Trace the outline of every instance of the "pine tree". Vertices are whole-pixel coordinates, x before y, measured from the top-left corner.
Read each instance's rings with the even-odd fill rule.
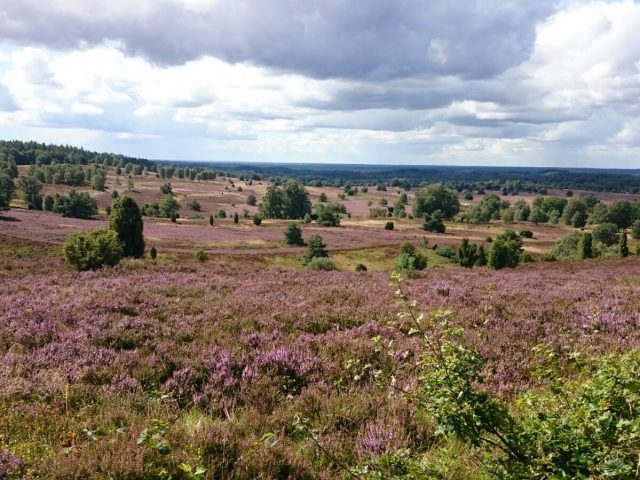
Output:
[[[239,217],[237,212],[235,212],[233,218],[233,220],[234,224],[238,224],[239,222]]]
[[[309,238],[308,244],[308,250],[306,254],[303,262],[306,266],[313,258],[317,258],[328,257],[329,255],[328,251],[325,244],[323,243],[322,238],[318,235],[314,235]]]
[[[209,225],[212,226],[214,225],[214,219],[213,214],[210,214],[209,219]]]

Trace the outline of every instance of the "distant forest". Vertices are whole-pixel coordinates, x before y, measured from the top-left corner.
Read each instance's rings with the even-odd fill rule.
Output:
[[[36,142],[0,141],[0,160],[18,165],[48,165],[65,163],[79,165],[99,164],[107,166],[136,166],[158,174],[164,178],[171,178],[175,172],[188,168],[192,171],[215,170],[221,175],[251,178],[255,180],[265,179],[277,183],[283,183],[292,178],[307,185],[322,186],[373,185],[411,189],[426,183],[442,182],[460,190],[500,190],[505,194],[514,194],[520,192],[544,193],[548,189],[584,190],[623,193],[640,193],[640,169],[632,170],[567,168],[436,166],[351,165],[339,164],[313,164],[198,162],[183,162],[152,160],[110,153],[99,153],[71,146],[51,145]]]

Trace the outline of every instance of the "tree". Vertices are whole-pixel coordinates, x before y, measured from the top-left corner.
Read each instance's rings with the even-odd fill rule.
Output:
[[[170,182],[166,182],[168,183],[163,184],[160,188],[161,193],[165,194],[166,195],[173,195],[172,186]]]
[[[580,210],[579,210],[577,211],[576,211],[571,220],[571,225],[575,228],[583,228],[586,224],[587,220],[587,216],[585,212]]]
[[[631,226],[631,232],[632,238],[637,239],[635,240],[640,240],[640,220],[635,220]]]
[[[46,211],[53,211],[54,203],[54,197],[50,195],[46,195],[43,200],[43,209]]]
[[[105,190],[105,186],[106,178],[103,172],[101,171],[97,171],[93,174],[92,179],[92,189],[95,190],[99,191],[103,191]]]
[[[631,224],[632,218],[632,206],[630,202],[621,200],[614,200],[609,206],[609,210],[608,221],[615,224],[619,229],[624,229],[628,228]]]
[[[578,244],[578,255],[580,259],[588,259],[593,257],[593,237],[591,233],[585,231],[582,235]]]
[[[319,204],[316,206],[317,216],[317,224],[327,227],[335,227],[340,225],[340,218],[339,213],[344,210],[344,206],[341,204],[337,204],[325,205]]]
[[[234,224],[238,224],[239,222],[239,217],[237,212],[238,211],[234,212],[233,219]]]
[[[446,227],[443,221],[443,215],[438,209],[431,214],[425,214],[425,219],[422,228],[423,230],[436,233],[445,233]]]
[[[117,234],[115,231],[104,229],[95,229],[88,232],[79,232],[73,233],[66,237],[63,247],[64,262],[80,271],[93,270],[106,265],[111,266],[117,265],[122,257],[123,250]]]
[[[606,246],[611,246],[615,244],[618,240],[618,229],[616,225],[612,223],[603,223],[596,226],[593,230],[593,239],[601,243]]]
[[[328,257],[329,255],[326,244],[323,243],[321,236],[317,235],[312,235],[308,242],[308,249],[305,255],[303,262],[306,266],[313,258],[319,258]]]
[[[97,214],[98,210],[96,200],[90,196],[87,192],[81,192],[79,193],[72,189],[67,196],[61,195],[57,195],[54,201],[53,212],[60,214],[65,217],[82,218],[89,218],[93,215]]]
[[[262,221],[262,218],[258,215],[254,215],[253,218],[253,224],[256,226],[260,226]]]
[[[286,245],[299,246],[304,246],[304,241],[302,236],[302,232],[299,226],[294,222],[290,222],[287,226],[284,235]]]
[[[268,187],[266,193],[260,206],[260,215],[264,218],[301,219],[307,214],[311,214],[311,203],[308,195],[303,186],[298,183],[293,181],[288,181],[281,189],[273,185]]]
[[[247,196],[247,198],[246,203],[251,206],[255,206],[257,203],[257,199],[255,195],[251,194]]]
[[[0,212],[9,209],[11,199],[15,190],[15,185],[13,180],[8,174],[0,172]]]
[[[595,224],[606,223],[610,223],[609,210],[608,206],[603,203],[597,203],[594,207],[589,217],[590,223]]]
[[[321,192],[318,198],[319,202],[323,202],[321,203],[327,202],[328,199],[326,194],[323,192]]]
[[[460,205],[455,191],[439,183],[429,185],[416,193],[414,201],[413,210],[414,217],[421,218],[428,214],[432,214],[437,210],[441,211],[444,219],[450,219],[460,211]]]
[[[385,230],[394,230],[394,222],[390,221],[387,221],[385,224]]]
[[[627,235],[626,230],[623,229],[620,233],[619,236],[618,249],[618,253],[621,258],[626,258],[629,254],[629,250],[627,240]]]
[[[578,212],[579,214],[580,212],[579,219],[584,219],[584,223],[586,224],[586,217],[587,213],[586,204],[580,199],[575,198],[571,198],[567,203],[564,208],[562,216],[565,224],[575,226],[574,218]],[[576,227],[581,229],[581,226]]]
[[[42,199],[40,195],[42,188],[42,182],[33,176],[29,175],[24,175],[18,181],[18,185],[23,192],[26,205],[28,209],[42,210]]]
[[[260,214],[263,218],[282,218],[282,193],[277,187],[270,185],[267,189],[259,208]]]
[[[120,240],[123,245],[123,256],[128,256],[136,258],[141,258],[144,254],[144,248],[143,223],[141,211],[137,203],[130,196],[124,196],[117,199],[112,205],[111,214],[109,220],[109,228],[117,233]]]
[[[214,219],[213,214],[210,214],[209,219],[209,225],[212,226],[214,225]]]
[[[475,264],[478,258],[478,247],[474,244],[470,244],[469,239],[467,238],[463,238],[459,247],[457,251],[458,263],[463,267],[468,268],[472,268]]]
[[[155,246],[152,246],[151,250],[150,248],[150,257],[153,261],[154,260],[157,258],[157,250]]]
[[[180,208],[178,201],[171,195],[167,194],[164,198],[159,207],[160,213],[162,217],[169,218],[173,216],[177,217],[177,213]]]
[[[494,269],[509,268],[514,268],[520,262],[523,251],[522,248],[522,241],[521,237],[511,230],[507,230],[502,234],[497,236],[489,252],[488,259],[489,266]]]

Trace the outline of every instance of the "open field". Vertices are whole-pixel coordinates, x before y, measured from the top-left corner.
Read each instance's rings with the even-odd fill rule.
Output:
[[[266,266],[248,256],[235,257],[233,265],[216,258],[202,266],[183,254],[161,255],[158,260],[126,261],[117,268],[85,273],[73,273],[62,264],[56,246],[1,236],[0,243],[1,268],[0,321],[0,448],[9,449],[21,458],[25,478],[152,478],[160,465],[169,468],[181,462],[204,466],[213,478],[284,478],[334,478],[342,476],[336,464],[292,428],[301,415],[317,430],[323,445],[350,465],[391,448],[426,449],[438,444],[431,427],[412,415],[412,407],[373,380],[369,368],[394,371],[398,362],[375,347],[374,337],[398,342],[398,349],[416,353],[417,345],[387,326],[397,310],[386,273],[298,272]],[[488,388],[507,398],[541,383],[532,373],[536,360],[531,347],[546,342],[559,351],[580,351],[590,355],[623,351],[640,345],[640,258],[529,265],[510,271],[428,269],[409,284],[410,294],[427,312],[442,307],[452,310],[455,324],[465,327],[464,342],[478,349],[487,361]],[[171,447],[171,455],[161,456],[135,441],[156,420],[164,421],[162,437]],[[463,455],[455,468],[470,479],[475,460]],[[383,248],[359,251],[363,258],[385,257]],[[386,433],[383,444],[370,436],[378,429]],[[413,382],[397,370],[399,382]]]

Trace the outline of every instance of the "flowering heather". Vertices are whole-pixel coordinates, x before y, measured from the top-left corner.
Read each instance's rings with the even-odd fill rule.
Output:
[[[18,469],[26,478],[140,478],[157,474],[159,468],[174,469],[181,463],[204,466],[211,478],[337,478],[340,470],[310,440],[301,440],[292,425],[303,416],[324,446],[346,463],[399,448],[420,448],[434,441],[428,426],[415,419],[411,408],[376,382],[376,371],[395,375],[405,385],[411,385],[411,375],[398,369],[401,358],[412,358],[417,344],[388,325],[396,318],[396,306],[386,273],[285,271],[247,262],[230,265],[189,261],[177,265],[127,260],[119,267],[81,273],[72,272],[45,249],[22,247],[26,254],[2,256],[0,272],[0,479]],[[478,350],[486,360],[487,387],[505,398],[540,383],[531,373],[537,362],[531,348],[544,342],[557,351],[597,354],[624,351],[640,345],[640,258],[528,265],[512,271],[464,270],[427,270],[407,285],[410,295],[424,309],[447,308],[453,312],[453,321],[466,329],[462,341]],[[172,448],[166,457],[135,440],[154,418],[169,423],[160,435]],[[395,341],[395,358],[378,346],[391,340]]]

